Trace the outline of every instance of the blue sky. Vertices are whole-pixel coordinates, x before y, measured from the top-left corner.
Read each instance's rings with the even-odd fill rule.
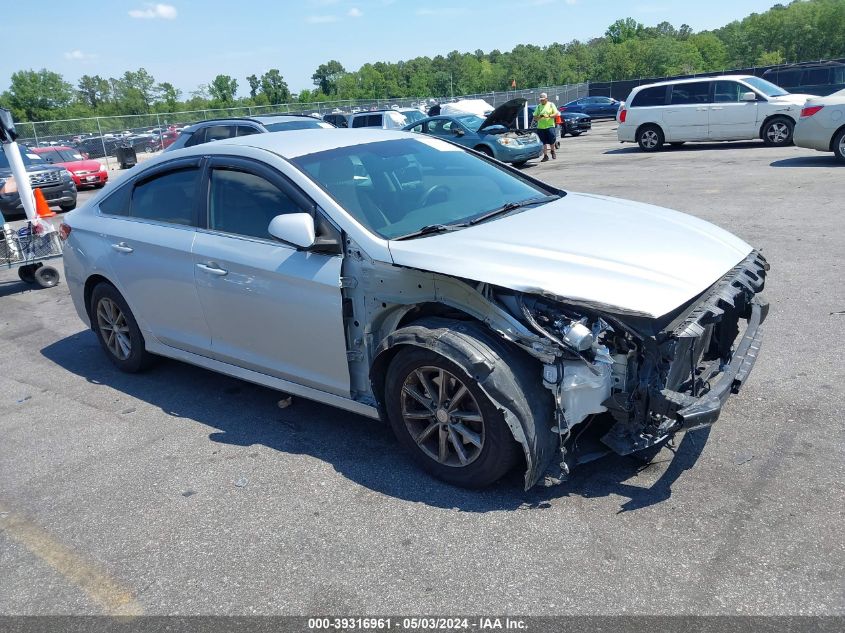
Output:
[[[775,4],[774,0],[711,0],[702,3],[673,0],[474,0],[298,0],[294,2],[246,0],[165,0],[156,3],[139,0],[110,0],[87,3],[55,1],[44,3],[25,1],[9,3],[3,9],[6,32],[0,63],[0,87],[6,89],[12,71],[48,67],[75,84],[80,75],[120,76],[126,69],[146,68],[159,81],[169,81],[186,94],[223,72],[238,79],[240,95],[247,92],[246,76],[278,67],[293,91],[313,87],[310,77],[320,63],[336,58],[350,71],[369,61],[396,61],[420,55],[434,56],[452,51],[507,50],[520,43],[546,44],[600,36],[614,20],[630,16],[650,26],[666,19],[677,27],[686,22],[695,30],[714,28],[753,12],[763,12]]]

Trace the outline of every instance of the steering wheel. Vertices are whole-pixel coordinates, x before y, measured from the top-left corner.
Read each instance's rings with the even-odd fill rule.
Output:
[[[432,203],[432,199],[439,194],[442,196],[442,200],[434,200],[434,202],[443,202],[447,200],[452,190],[448,186],[442,185],[434,185],[425,191],[420,200],[420,207],[428,206]]]

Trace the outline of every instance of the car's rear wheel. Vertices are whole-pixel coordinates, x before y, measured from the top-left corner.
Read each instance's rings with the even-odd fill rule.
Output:
[[[462,487],[477,488],[487,486],[499,479],[514,466],[520,454],[519,448],[505,422],[502,414],[480,387],[467,369],[430,350],[416,347],[407,347],[399,351],[389,366],[385,387],[386,407],[391,424],[398,439],[425,470],[439,479]]]
[[[844,128],[838,132],[834,138],[832,144],[833,148],[833,152],[836,157],[839,161],[845,162],[845,128]]]
[[[638,131],[637,138],[637,142],[641,150],[647,152],[654,152],[659,150],[664,143],[664,135],[661,129],[655,125],[645,125]]]
[[[792,141],[794,125],[793,121],[786,117],[775,117],[764,125],[762,132],[762,137],[765,144],[771,146],[782,146],[789,145]]]
[[[154,358],[146,351],[144,340],[133,314],[117,289],[107,283],[101,283],[94,288],[91,299],[90,312],[92,326],[105,352],[112,362],[123,372],[134,373],[147,368]]]
[[[573,131],[569,133],[574,137],[580,136],[583,133],[580,131]]]
[[[77,204],[76,199],[72,202],[58,205],[63,212],[67,212],[72,210],[76,208]]]

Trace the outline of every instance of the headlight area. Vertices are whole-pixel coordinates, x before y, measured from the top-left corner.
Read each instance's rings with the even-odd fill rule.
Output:
[[[732,392],[736,394],[752,370],[762,338],[762,323],[769,309],[761,294],[768,265],[760,254],[753,252],[700,297],[690,303],[664,323],[652,319],[649,334],[644,331],[642,317],[628,318],[589,307],[570,306],[544,297],[516,293],[497,297],[525,326],[552,344],[555,357],[536,355],[542,364],[542,384],[554,394],[556,408],[553,432],[560,437],[561,466],[565,474],[569,466],[601,456],[595,449],[627,455],[664,442],[680,430],[691,430],[715,423],[723,405]],[[593,425],[595,415],[608,413],[595,420],[601,443],[593,446],[589,458],[571,455],[571,437],[578,438],[587,425]]]

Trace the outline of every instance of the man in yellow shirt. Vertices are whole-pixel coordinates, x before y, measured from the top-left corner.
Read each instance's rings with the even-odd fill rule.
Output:
[[[540,93],[540,103],[535,109],[533,116],[534,121],[536,121],[538,135],[543,145],[543,157],[541,162],[545,162],[549,160],[548,152],[550,151],[552,159],[556,159],[555,146],[556,137],[555,132],[555,118],[558,113],[557,108],[552,102],[548,101],[548,95],[545,93]]]

